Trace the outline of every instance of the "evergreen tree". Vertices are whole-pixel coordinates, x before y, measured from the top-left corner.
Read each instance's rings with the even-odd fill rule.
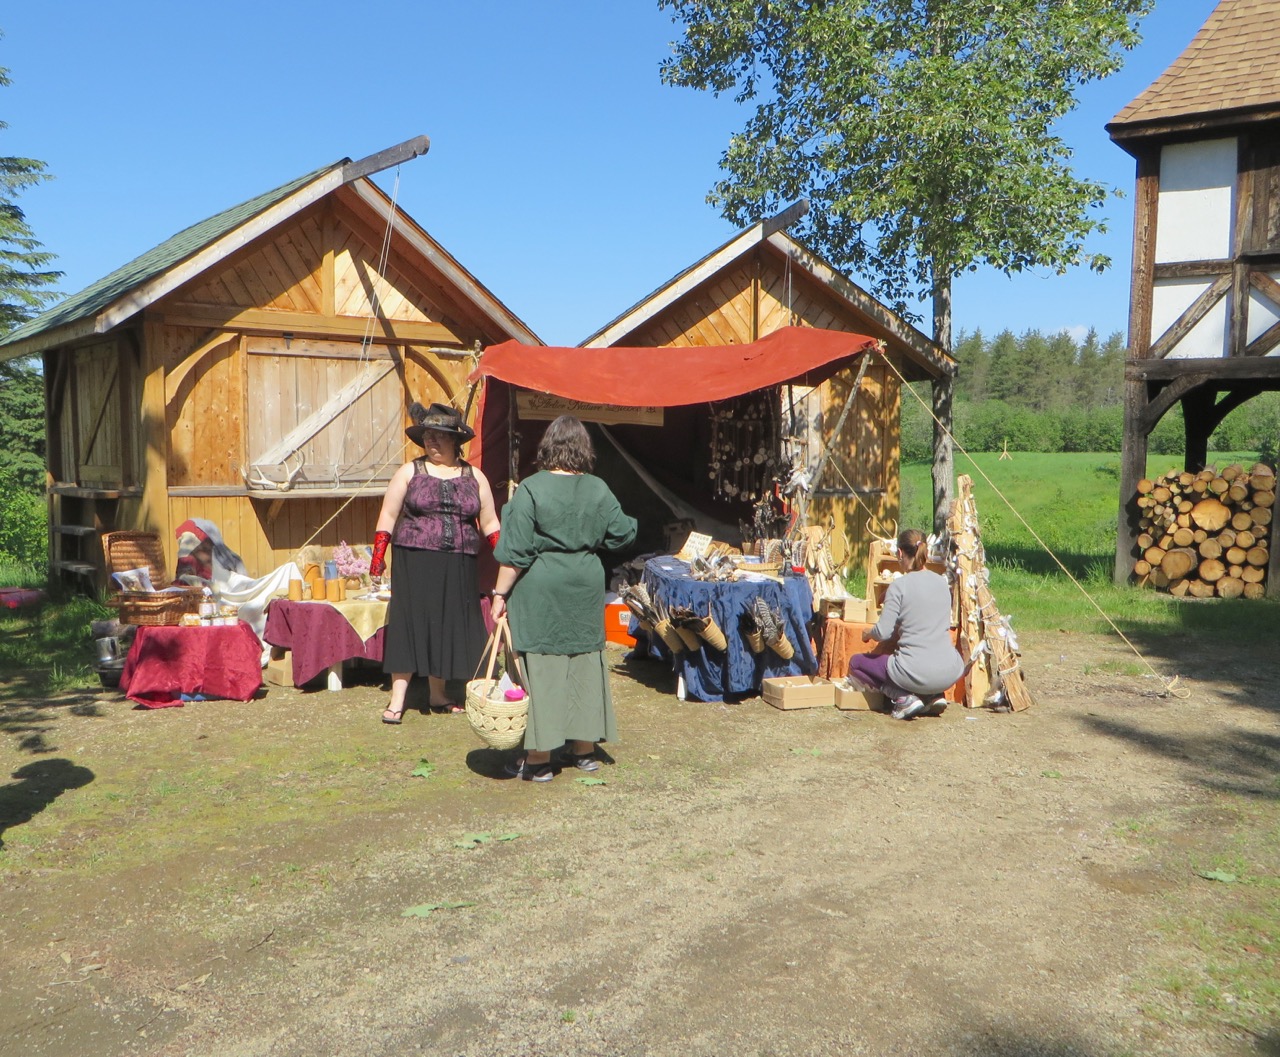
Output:
[[[1076,342],[1068,332],[1063,330],[1047,339],[1048,358],[1046,363],[1041,407],[1057,410],[1063,410],[1073,405],[1078,353]]]
[[[0,334],[6,333],[35,314],[57,296],[51,287],[63,273],[46,268],[56,255],[42,250],[15,199],[26,188],[50,178],[43,163],[26,157],[0,156]],[[0,88],[11,83],[7,68],[0,67]],[[0,131],[8,127],[0,120]]]
[[[1088,408],[1101,406],[1106,384],[1101,372],[1102,364],[1101,352],[1096,328],[1091,327],[1079,348],[1076,359],[1073,391],[1074,403],[1083,408]]]
[[[1016,397],[1017,377],[1020,372],[1020,352],[1019,345],[1012,332],[1006,329],[1000,332],[992,342],[990,348],[990,367],[988,393],[989,398],[999,400],[1008,400]]]
[[[991,363],[990,351],[980,328],[971,335],[961,332],[955,347],[954,355],[959,365],[956,388],[957,398],[973,402],[979,402],[987,398]]]
[[[1126,347],[1123,335],[1118,331],[1112,333],[1103,345],[1100,356],[1101,360],[1099,375],[1103,383],[1097,397],[1103,406],[1118,405],[1123,403],[1124,379],[1124,367],[1126,355]]]
[[[0,362],[0,478],[25,489],[43,490],[45,482],[45,440],[43,376],[34,360]]]

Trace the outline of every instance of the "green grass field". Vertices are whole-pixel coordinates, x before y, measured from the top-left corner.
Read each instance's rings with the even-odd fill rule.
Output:
[[[955,470],[973,478],[975,500],[993,587],[1002,612],[1016,614],[1015,626],[1030,630],[1111,631],[1099,608],[1127,634],[1147,639],[1163,635],[1194,634],[1212,640],[1251,642],[1272,648],[1280,631],[1280,603],[1274,600],[1220,602],[1175,599],[1163,593],[1112,584],[1117,519],[1119,515],[1119,455],[1115,453],[1013,454],[1003,460],[997,452],[968,456],[956,453]],[[919,462],[902,465],[902,525],[926,527],[932,522],[930,464]],[[1163,455],[1149,460],[1148,474],[1159,474],[1177,466],[1177,460]],[[1247,454],[1216,455],[1215,464],[1252,463],[1255,458]]]

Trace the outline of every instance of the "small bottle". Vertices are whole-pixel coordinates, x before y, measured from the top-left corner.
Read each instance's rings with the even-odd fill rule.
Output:
[[[205,586],[202,590],[202,598],[198,608],[199,619],[202,626],[211,626],[216,612],[216,604],[213,598],[213,592],[209,586]]]
[[[522,700],[525,696],[525,691],[519,687],[513,687],[506,690],[504,695],[506,700],[513,702]]]

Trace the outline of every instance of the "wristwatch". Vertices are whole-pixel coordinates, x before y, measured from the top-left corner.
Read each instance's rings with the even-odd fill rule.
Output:
[[[490,592],[492,597],[505,599],[508,597],[508,593],[504,592],[500,592],[496,590]]]

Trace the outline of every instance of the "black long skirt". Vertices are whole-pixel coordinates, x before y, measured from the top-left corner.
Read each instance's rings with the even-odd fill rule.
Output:
[[[408,673],[451,680],[468,680],[474,677],[487,641],[477,582],[477,562],[475,556],[397,547],[393,547],[391,591],[384,645],[383,670],[388,673]]]

